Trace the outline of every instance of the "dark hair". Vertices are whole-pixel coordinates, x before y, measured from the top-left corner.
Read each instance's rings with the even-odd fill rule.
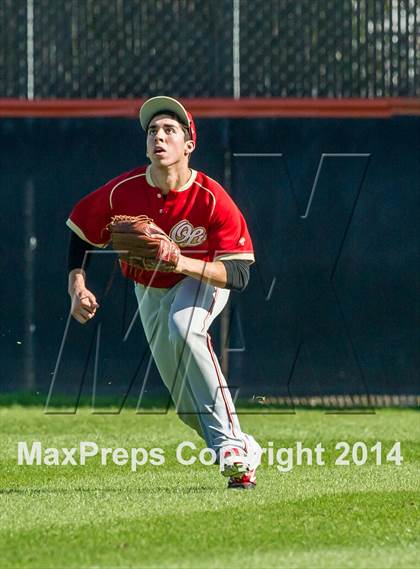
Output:
[[[184,131],[184,135],[185,141],[192,140],[191,134],[188,125],[185,124],[180,118],[177,114],[172,111],[168,111],[162,110],[163,111],[159,111],[152,116],[147,127],[146,131],[148,131],[151,122],[156,116],[164,114],[175,120],[180,124]]]

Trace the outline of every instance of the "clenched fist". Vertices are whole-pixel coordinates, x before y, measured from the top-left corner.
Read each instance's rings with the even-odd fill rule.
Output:
[[[79,290],[75,290],[72,295],[71,308],[71,313],[74,318],[80,323],[85,324],[89,320],[93,318],[99,305],[96,300],[95,296],[92,292],[85,288]]]
[[[99,305],[94,294],[87,288],[85,283],[86,275],[83,269],[77,268],[70,271],[69,276],[68,290],[71,300],[71,314],[77,321],[83,324],[93,318]]]

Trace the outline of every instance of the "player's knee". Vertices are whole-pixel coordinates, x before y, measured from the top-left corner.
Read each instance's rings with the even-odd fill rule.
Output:
[[[185,318],[182,318],[179,314],[169,314],[169,339],[172,344],[175,344],[180,342],[184,342],[186,337],[188,336],[188,322],[185,322]]]
[[[198,334],[201,332],[195,329],[194,320],[184,316],[180,313],[176,313],[169,316],[169,339],[172,344],[188,342]]]

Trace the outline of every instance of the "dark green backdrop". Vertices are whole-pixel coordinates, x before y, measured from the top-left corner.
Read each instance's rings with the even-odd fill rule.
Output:
[[[253,267],[251,284],[243,294],[232,294],[231,319],[228,349],[230,383],[245,395],[291,395],[345,393],[418,393],[419,347],[417,287],[418,283],[419,130],[420,118],[408,117],[378,120],[330,119],[198,120],[198,145],[192,164],[227,185],[249,221],[258,263]],[[2,360],[1,390],[33,389],[46,394],[54,371],[68,316],[66,257],[68,234],[65,221],[75,201],[120,172],[144,163],[145,138],[136,120],[112,119],[5,120],[0,123],[0,192],[3,233],[2,254],[0,351]],[[115,258],[111,254],[94,257],[89,270],[89,282],[101,300],[101,339],[96,392],[123,392],[133,379],[136,394],[148,369],[148,354],[140,324],[136,323],[126,343],[120,340],[135,310],[133,293],[117,272],[112,283],[108,284]],[[54,391],[77,392],[85,370],[85,383],[92,383],[93,357],[87,362],[95,327],[93,322],[85,327],[70,323]],[[163,391],[151,365],[145,394]]]

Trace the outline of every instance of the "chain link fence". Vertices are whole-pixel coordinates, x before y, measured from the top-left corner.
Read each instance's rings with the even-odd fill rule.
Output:
[[[261,2],[258,11],[254,10],[252,2],[241,2],[241,94],[246,96],[317,97],[374,97],[415,96],[420,94],[418,79],[420,38],[418,21],[419,7],[417,0],[318,0],[301,1],[285,0],[281,1]]]
[[[27,79],[28,75],[27,64],[27,9],[26,0],[0,0],[0,97],[26,97],[27,93]]]
[[[178,0],[103,0],[69,1],[33,0],[40,9],[34,20],[35,54],[35,97],[73,97],[104,98],[141,97],[164,90],[181,97],[196,96],[227,96],[231,95],[232,53],[231,34],[232,22],[231,0],[204,1]]]
[[[142,98],[163,91],[177,97],[415,97],[419,96],[420,0],[0,0],[0,97],[33,98]]]

